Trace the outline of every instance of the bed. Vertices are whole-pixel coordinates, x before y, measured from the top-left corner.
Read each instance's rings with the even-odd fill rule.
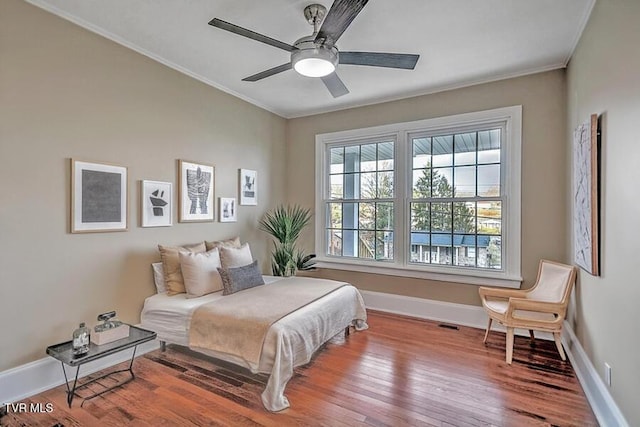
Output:
[[[190,345],[190,329],[194,314],[199,308],[226,304],[228,296],[223,296],[221,292],[216,292],[196,298],[187,298],[185,294],[169,296],[165,294],[157,294],[146,298],[141,316],[142,327],[155,331],[160,341],[189,347],[193,350],[247,368],[254,373],[268,373],[269,377],[266,387],[261,396],[262,403],[267,410],[274,412],[280,411],[290,406],[284,392],[287,383],[293,375],[293,369],[309,362],[312,356],[324,343],[350,326],[358,330],[367,329],[365,305],[359,292],[353,285],[334,281],[340,285],[336,289],[321,297],[306,304],[269,325],[263,341],[259,357],[256,361],[231,352],[222,352]],[[301,278],[283,278],[264,276],[265,288],[276,289],[283,285],[303,286],[319,279]],[[252,288],[239,293],[250,301]]]

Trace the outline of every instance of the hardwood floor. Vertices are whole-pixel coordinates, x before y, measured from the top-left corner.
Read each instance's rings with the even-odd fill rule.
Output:
[[[53,412],[46,414],[10,413],[0,419],[1,426],[187,426],[283,426],[296,425],[353,426],[358,425],[381,426],[423,425],[428,426],[598,426],[569,362],[562,362],[553,342],[515,337],[513,366],[505,364],[505,334],[492,331],[486,346],[482,344],[484,331],[465,327],[447,327],[433,322],[369,311],[369,330],[334,339],[321,350],[310,364],[298,369],[285,390],[292,407],[275,415],[262,408],[260,396],[267,378],[221,362],[206,358],[181,348],[168,347],[166,352],[155,351],[138,358],[134,366],[136,379],[123,387],[86,402],[82,408],[75,401],[72,410],[67,407],[64,385],[24,401],[28,403],[53,403]]]

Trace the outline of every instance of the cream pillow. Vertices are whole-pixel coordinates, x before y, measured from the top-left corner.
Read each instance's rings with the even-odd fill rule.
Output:
[[[198,253],[205,252],[206,248],[204,242],[202,242],[197,244],[180,247],[175,247],[158,245],[162,261],[166,286],[168,295],[174,295],[186,292],[180,266],[179,252],[181,251]]]
[[[215,248],[210,251],[203,253],[179,252],[180,263],[186,291],[188,298],[194,298],[218,291],[223,290],[223,283],[218,269],[221,265],[220,261],[219,250]]]
[[[253,259],[250,249],[249,245],[250,244],[246,243],[239,248],[220,247],[220,256],[222,268],[226,269],[238,267],[247,265],[252,263]]]
[[[205,241],[206,250],[209,251],[215,248],[227,247],[236,248],[241,248],[241,242],[239,236],[235,237],[230,239],[219,241]]]
[[[164,278],[164,274],[162,262],[151,263],[153,271],[154,281],[158,294],[165,293],[167,292],[166,286]]]

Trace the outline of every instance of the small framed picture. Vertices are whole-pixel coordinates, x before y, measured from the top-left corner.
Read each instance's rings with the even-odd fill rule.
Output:
[[[179,159],[179,222],[210,222],[214,220],[214,169],[213,165],[192,162]]]
[[[127,231],[128,203],[128,176],[126,167],[101,163],[93,163],[71,159],[71,233],[122,231]]]
[[[237,207],[236,198],[229,198],[219,197],[219,222],[237,222]]]
[[[141,183],[141,227],[163,227],[172,226],[172,212],[173,208],[172,203],[173,198],[172,187],[172,183],[157,181],[143,180]]]
[[[254,170],[240,169],[240,180],[239,184],[240,190],[240,205],[257,205],[258,189],[257,184],[257,172]]]

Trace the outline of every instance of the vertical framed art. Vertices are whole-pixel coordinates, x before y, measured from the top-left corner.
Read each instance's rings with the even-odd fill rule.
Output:
[[[126,231],[128,227],[127,223],[128,211],[128,176],[126,167],[103,163],[94,163],[71,159],[71,233]]]
[[[178,162],[179,188],[179,222],[210,222],[214,220],[214,166],[208,164],[179,160]]]
[[[172,213],[173,207],[172,202],[173,198],[172,183],[157,181],[143,180],[141,183],[141,227],[160,227],[173,226]]]
[[[237,222],[237,207],[236,198],[228,198],[220,197],[219,200],[219,218],[218,216],[220,222]]]
[[[595,276],[599,276],[599,181],[598,118],[597,114],[592,114],[589,121],[578,126],[574,131],[573,144],[573,179],[574,189],[573,230],[575,263],[589,273]]]
[[[239,174],[239,181],[240,205],[257,205],[258,189],[257,174],[256,170],[240,169]]]

